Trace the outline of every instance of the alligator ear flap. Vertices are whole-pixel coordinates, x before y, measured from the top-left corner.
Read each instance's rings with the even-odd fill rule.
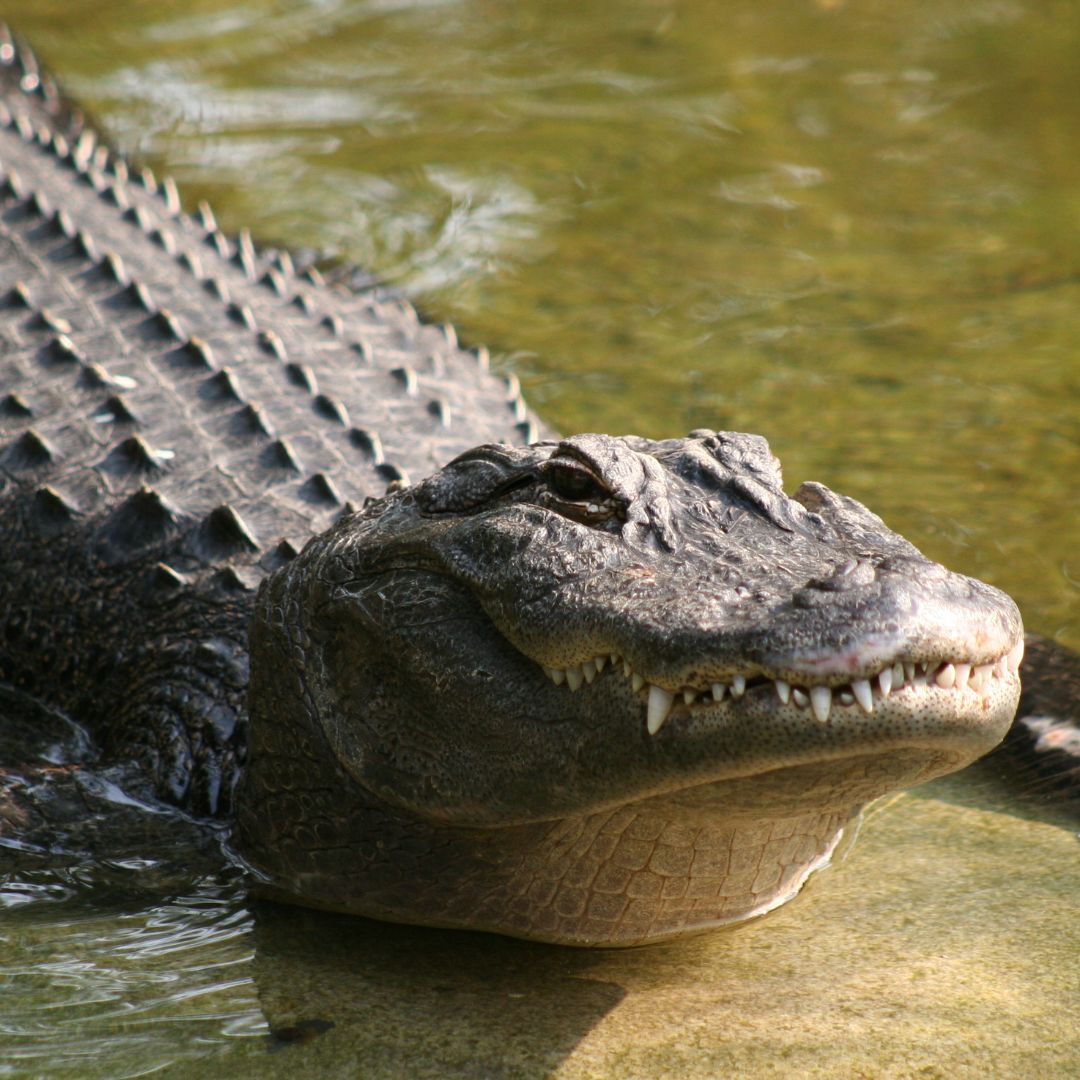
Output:
[[[539,465],[549,457],[555,444],[535,444],[526,448],[499,444],[488,444],[467,451],[413,489],[416,501],[422,512],[431,514],[465,512],[479,508],[504,492],[523,483],[534,476]]]

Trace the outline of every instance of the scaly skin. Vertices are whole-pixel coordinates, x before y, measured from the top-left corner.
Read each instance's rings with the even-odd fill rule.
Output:
[[[218,231],[209,210],[183,215],[174,189],[145,175],[138,182],[60,97],[29,54],[0,33],[0,578],[4,583],[0,677],[91,728],[106,760],[137,762],[151,791],[198,814],[236,817],[234,844],[262,891],[297,902],[410,922],[468,927],[572,944],[633,944],[749,917],[782,903],[827,858],[858,808],[879,795],[962,766],[998,743],[1016,710],[1021,624],[1003,593],[935,566],[862,506],[813,483],[785,496],[776,462],[759,436],[706,432],[664,442],[590,435],[513,447],[544,435],[515,387],[393,297],[348,294]],[[0,822],[31,819],[9,798]]]
[[[252,628],[252,758],[241,787],[236,844],[272,894],[384,918],[489,930],[569,944],[630,945],[746,918],[783,903],[829,855],[858,808],[878,796],[964,766],[999,742],[1017,709],[1019,614],[1003,593],[934,565],[858,503],[811,484],[784,496],[778,467],[760,436],[701,432],[668,442],[589,435],[527,448],[480,447],[423,483],[343,520],[262,585]]]

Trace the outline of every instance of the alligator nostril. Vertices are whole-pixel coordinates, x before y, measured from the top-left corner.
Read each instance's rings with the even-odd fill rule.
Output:
[[[816,578],[807,582],[806,588],[828,592],[838,592],[866,586],[874,582],[876,575],[873,565],[866,561],[849,558],[827,577]]]

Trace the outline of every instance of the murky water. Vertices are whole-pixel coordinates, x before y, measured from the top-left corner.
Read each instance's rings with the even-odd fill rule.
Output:
[[[703,426],[761,431],[784,461],[790,487],[810,477],[862,499],[935,558],[1001,586],[1018,598],[1029,625],[1080,647],[1080,373],[1076,311],[1080,308],[1080,6],[983,0],[858,5],[837,0],[687,4],[658,0],[499,3],[461,0],[2,0],[0,14],[24,32],[125,148],[169,169],[190,199],[209,198],[225,225],[361,263],[515,367],[539,411],[560,428],[667,435]],[[578,953],[466,935],[423,932],[267,907],[248,913],[234,883],[211,873],[153,888],[89,863],[47,868],[9,889],[0,923],[0,1076],[273,1075],[378,1076],[1070,1076],[1080,1071],[1079,850],[1069,822],[1004,803],[989,778],[978,774],[933,785],[874,809],[852,854],[784,911],[743,930],[631,953]]]

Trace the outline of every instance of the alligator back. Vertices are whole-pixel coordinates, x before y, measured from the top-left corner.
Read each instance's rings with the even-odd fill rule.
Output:
[[[134,169],[99,141],[81,114],[65,102],[29,52],[0,28],[0,581],[4,628],[0,648],[0,674],[95,724],[115,745],[150,758],[159,778],[181,802],[190,779],[190,752],[203,736],[179,726],[126,715],[138,679],[156,681],[174,694],[207,693],[226,675],[239,688],[232,713],[242,714],[244,637],[253,586],[351,505],[432,470],[478,442],[529,442],[538,436],[515,382],[490,373],[485,352],[461,349],[451,328],[423,323],[408,303],[375,290],[362,295],[327,285],[316,270],[296,271],[286,253],[259,252],[246,233],[226,237],[205,205],[187,215],[172,183]],[[182,678],[163,665],[162,655],[185,669]],[[235,742],[235,716],[219,724]]]

